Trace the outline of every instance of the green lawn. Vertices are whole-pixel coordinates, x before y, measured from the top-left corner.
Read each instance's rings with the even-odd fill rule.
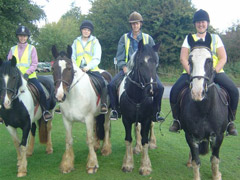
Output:
[[[40,145],[38,139],[36,139],[34,155],[28,158],[28,172],[27,176],[20,179],[39,179],[43,180],[47,179],[52,180],[76,179],[103,180],[131,180],[135,179],[140,180],[189,180],[193,179],[193,174],[192,169],[187,168],[185,165],[188,158],[189,149],[185,140],[183,130],[180,134],[176,134],[168,132],[169,125],[171,124],[171,115],[169,115],[161,127],[161,132],[159,131],[160,127],[157,123],[155,127],[155,132],[157,139],[158,148],[149,152],[153,170],[150,176],[143,176],[139,175],[138,170],[140,166],[141,155],[134,155],[135,165],[133,172],[129,173],[125,173],[121,171],[122,162],[125,151],[125,146],[124,139],[125,133],[121,120],[113,121],[111,125],[112,135],[111,133],[112,153],[109,157],[102,157],[99,151],[97,152],[100,169],[99,167],[97,174],[89,175],[86,172],[86,163],[88,152],[88,148],[86,144],[86,129],[84,124],[76,123],[73,129],[75,160],[75,170],[68,174],[62,174],[59,169],[60,160],[65,149],[65,132],[62,120],[61,115],[56,114],[53,123],[52,137],[54,152],[50,155],[45,155],[45,145]],[[220,155],[221,161],[220,166],[220,170],[222,173],[222,178],[226,180],[238,180],[240,176],[240,135],[237,137],[226,137],[221,148]],[[16,179],[17,169],[16,165],[17,161],[16,156],[16,152],[11,138],[4,125],[0,125],[0,180]],[[201,157],[202,166],[200,170],[202,179],[205,180],[211,179],[211,173],[210,154]],[[169,113],[170,108],[168,99],[163,99],[163,108],[162,110],[165,115]],[[236,122],[240,133],[240,114],[238,110],[238,119]]]

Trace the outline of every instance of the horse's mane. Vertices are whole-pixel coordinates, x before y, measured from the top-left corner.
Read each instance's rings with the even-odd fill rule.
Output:
[[[15,75],[19,76],[20,77],[18,83],[17,87],[18,89],[21,85],[22,87],[22,82],[21,73],[19,69],[15,66],[12,65],[11,60],[7,60],[9,61],[3,61],[0,67],[0,73],[1,77],[4,75],[9,75],[11,77]]]

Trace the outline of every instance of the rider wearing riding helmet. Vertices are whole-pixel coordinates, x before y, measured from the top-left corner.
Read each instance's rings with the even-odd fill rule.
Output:
[[[12,47],[11,48],[8,55],[8,59],[12,59],[12,56],[15,56],[17,60],[17,66],[23,75],[24,79],[28,81],[36,86],[40,94],[40,102],[39,102],[42,109],[43,115],[44,120],[47,121],[52,119],[52,116],[50,112],[49,113],[50,106],[49,102],[47,102],[46,96],[42,87],[39,82],[35,71],[37,67],[38,63],[38,58],[36,48],[32,45],[27,43],[27,39],[28,40],[30,36],[30,32],[28,28],[24,26],[19,26],[17,30],[16,31],[16,35],[18,39],[18,44]]]
[[[128,71],[127,64],[128,61],[131,57],[137,50],[138,46],[138,44],[142,39],[144,44],[150,44],[151,46],[155,45],[153,38],[149,35],[144,33],[141,31],[141,27],[143,22],[143,19],[140,13],[139,13],[135,11],[129,15],[129,22],[131,26],[131,31],[122,35],[119,41],[116,56],[118,68],[120,69],[119,73],[115,75],[115,76],[112,80],[108,85],[108,91],[110,98],[111,106],[112,110],[110,118],[112,120],[117,120],[118,118],[118,107],[117,88],[120,83],[123,79],[125,75]],[[160,116],[161,101],[164,90],[164,88],[157,75],[157,83],[159,91],[158,92],[154,97],[154,102],[156,105],[156,121],[162,121],[165,119],[161,117]],[[156,54],[158,58],[158,54],[156,53]]]
[[[81,68],[84,72],[86,72],[90,75],[96,77],[99,81],[101,85],[101,93],[100,91],[101,99],[101,108],[100,113],[105,115],[108,111],[107,102],[107,88],[104,80],[102,76],[99,71],[100,71],[99,67],[97,66],[100,64],[102,51],[101,46],[97,38],[94,36],[92,34],[94,30],[94,26],[90,20],[85,20],[81,23],[80,28],[81,36],[77,37],[74,41],[72,45],[72,60],[76,62],[77,66]]]
[[[230,97],[229,123],[227,129],[228,134],[236,136],[238,134],[233,122],[235,119],[238,104],[239,96],[239,92],[237,88],[231,79],[224,73],[223,68],[227,61],[227,56],[224,45],[223,45],[222,41],[219,36],[215,34],[211,34],[212,39],[211,50],[213,54],[213,67],[216,74],[214,80],[214,82],[224,88],[228,93]],[[184,71],[181,76],[173,86],[170,93],[170,102],[173,116],[174,120],[172,125],[169,129],[169,131],[174,132],[178,132],[181,128],[181,124],[179,120],[179,106],[178,97],[181,91],[185,87],[189,86],[189,75],[190,73],[188,60],[190,49],[187,39],[187,35],[181,49],[180,57],[180,61],[184,69]],[[193,19],[193,23],[196,29],[197,33],[192,35],[194,40],[196,41],[201,39],[205,42],[205,38],[210,21],[208,13],[201,9],[195,13]]]

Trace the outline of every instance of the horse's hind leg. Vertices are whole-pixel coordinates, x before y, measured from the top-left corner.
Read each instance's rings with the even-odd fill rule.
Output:
[[[139,154],[142,150],[142,143],[141,142],[142,138],[140,133],[141,129],[141,125],[139,122],[136,127],[135,125],[135,131],[136,141],[136,145],[133,150],[134,155],[135,154]]]
[[[34,123],[32,123],[32,126],[30,135],[29,142],[27,148],[27,157],[32,156],[34,149],[35,138],[36,130],[36,124]]]
[[[74,154],[72,144],[73,144],[72,131],[72,123],[66,120],[66,119],[63,115],[63,120],[66,131],[66,149],[64,154],[63,155],[62,160],[60,166],[61,172],[63,173],[67,173],[71,172],[74,168]]]
[[[157,147],[156,141],[156,137],[154,133],[154,122],[151,122],[150,135],[149,148],[152,149],[156,149]]]
[[[51,135],[52,124],[52,120],[49,120],[47,123],[47,136],[46,151],[47,154],[52,154],[53,152],[52,142]]]
[[[110,129],[111,127],[109,115],[110,115],[110,112],[107,112],[109,113],[105,115],[104,128],[105,134],[103,142],[103,146],[101,152],[103,156],[106,156],[112,153],[111,143],[110,138]]]
[[[189,158],[186,165],[188,166],[186,167],[190,167],[188,168],[192,167],[192,156],[190,151],[189,153]]]

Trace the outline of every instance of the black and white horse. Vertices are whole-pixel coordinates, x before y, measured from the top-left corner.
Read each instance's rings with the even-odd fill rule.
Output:
[[[87,164],[87,171],[89,174],[97,172],[99,167],[97,157],[95,150],[99,148],[99,138],[103,139],[102,154],[106,156],[112,152],[111,148],[110,135],[110,126],[109,111],[106,115],[100,114],[100,100],[94,89],[89,76],[86,72],[84,72],[71,60],[72,50],[71,46],[68,46],[66,54],[63,50],[59,54],[55,46],[53,46],[52,53],[55,58],[53,69],[53,76],[55,87],[55,97],[59,103],[62,114],[64,124],[66,131],[66,149],[64,154],[62,160],[60,167],[63,173],[67,173],[71,172],[74,168],[74,155],[73,146],[72,127],[74,122],[81,122],[86,124],[87,134],[87,143],[89,148],[89,152]],[[101,134],[94,132],[103,132],[102,137],[100,137]]]
[[[214,77],[213,62],[213,57],[210,49],[211,43],[211,35],[208,33],[204,42],[202,41],[194,41],[192,35],[188,35],[188,41],[191,47],[191,51],[189,55],[190,75],[190,88],[188,89],[181,102],[180,119],[182,123],[182,127],[185,132],[186,140],[190,148],[191,155],[188,164],[192,163],[195,180],[200,180],[200,161],[199,154],[203,155],[208,153],[209,145],[209,141],[212,152],[211,160],[212,166],[212,176],[214,180],[221,180],[221,174],[219,171],[219,155],[220,147],[223,141],[224,135],[228,121],[228,108],[226,98],[222,96],[217,85],[213,81]]]
[[[126,137],[125,135],[126,147],[126,151],[125,156],[123,161],[122,170],[125,172],[131,172],[134,167],[133,154],[132,143],[132,139],[131,132],[133,123],[141,124],[141,142],[143,147],[142,151],[142,155],[141,166],[139,170],[140,174],[145,175],[150,174],[152,170],[151,163],[148,153],[148,146],[149,148],[148,139],[149,133],[152,120],[155,118],[155,110],[154,104],[153,97],[156,92],[157,87],[156,76],[156,67],[158,59],[156,53],[159,48],[159,44],[152,47],[149,45],[144,45],[142,41],[139,41],[138,49],[129,62],[130,70],[126,77],[123,80],[120,86],[119,97],[120,107],[122,114],[122,119],[125,129]]]
[[[17,153],[18,177],[26,176],[27,172],[27,156],[32,155],[33,151],[34,139],[36,128],[35,122],[38,121],[39,123],[39,132],[40,142],[47,144],[46,151],[49,155],[53,152],[51,136],[52,121],[44,122],[42,115],[42,110],[39,104],[35,102],[35,101],[28,87],[27,82],[23,77],[16,65],[16,59],[13,55],[13,58],[9,61],[0,61],[0,115],[4,121],[7,128],[12,137]],[[53,81],[47,78],[41,77],[43,78],[39,78],[40,82],[44,85],[49,92],[50,95],[54,93],[54,88]],[[20,142],[17,133],[17,128],[22,129],[22,138]],[[55,106],[55,102],[54,98],[50,98],[51,106],[52,110]],[[29,133],[31,134],[29,143],[28,141],[29,137]]]

